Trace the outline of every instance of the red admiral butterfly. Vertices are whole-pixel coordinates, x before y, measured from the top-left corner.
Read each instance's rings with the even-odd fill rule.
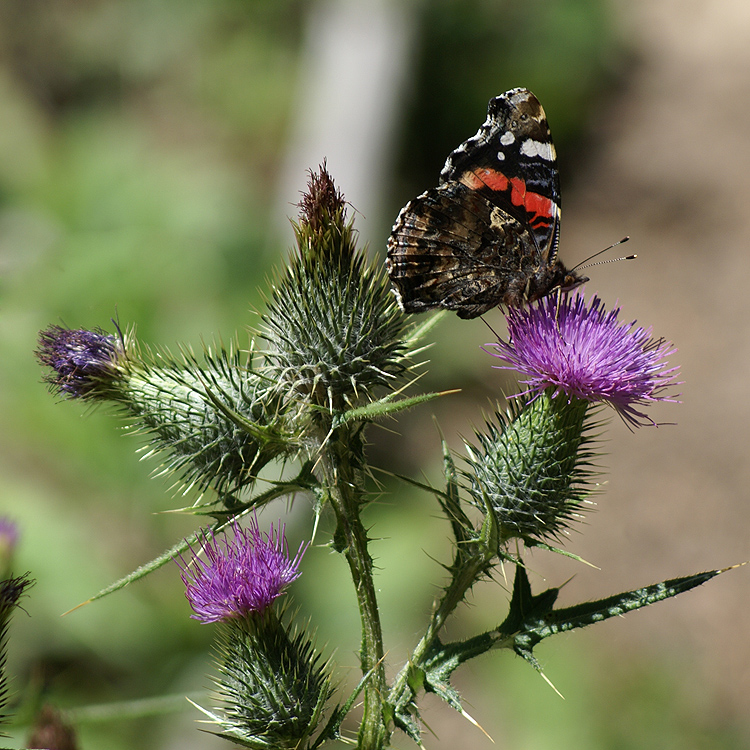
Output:
[[[490,100],[487,119],[478,132],[450,154],[440,175],[440,184],[409,202],[399,214],[388,242],[387,269],[400,305],[405,312],[419,312],[441,307],[456,312],[460,318],[474,318],[501,304],[516,307],[543,297],[556,289],[569,290],[589,280],[568,269],[557,258],[560,215],[560,190],[555,151],[543,108],[535,96],[526,89],[516,87]]]

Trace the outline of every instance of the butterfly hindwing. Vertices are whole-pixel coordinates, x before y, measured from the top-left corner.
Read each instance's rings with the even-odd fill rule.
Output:
[[[536,246],[529,230],[520,222],[492,203],[480,193],[472,190],[459,182],[450,182],[427,191],[409,203],[399,214],[389,245],[389,273],[403,308],[413,313],[438,307],[457,311],[460,317],[477,317],[503,302],[506,295],[520,292],[507,284],[508,277],[517,277],[535,262]]]

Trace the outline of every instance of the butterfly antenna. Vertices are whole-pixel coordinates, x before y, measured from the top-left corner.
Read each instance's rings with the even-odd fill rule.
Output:
[[[595,258],[602,254],[607,252],[612,249],[627,242],[630,238],[629,236],[625,236],[625,237],[609,246],[597,252],[585,259],[574,267],[572,271],[585,269],[593,266],[625,260],[631,260],[637,258],[636,254],[599,261],[595,263],[589,263]]]

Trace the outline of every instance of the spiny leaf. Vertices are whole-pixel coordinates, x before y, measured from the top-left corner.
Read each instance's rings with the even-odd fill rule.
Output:
[[[312,473],[314,462],[308,461],[301,468],[297,476],[290,480],[275,482],[269,490],[254,497],[246,503],[234,502],[230,511],[219,510],[199,511],[192,509],[183,509],[196,515],[210,515],[217,521],[208,528],[214,533],[219,533],[230,525],[234,519],[238,520],[248,513],[262,507],[274,499],[300,491],[313,491],[317,486],[317,481]],[[71,612],[85,605],[109,595],[142,578],[170,562],[177,556],[186,551],[189,545],[197,542],[199,537],[204,533],[204,529],[200,529],[184,539],[180,541],[151,561],[139,567],[131,573],[106,587],[90,598],[70,610]]]
[[[460,500],[460,489],[457,472],[452,454],[445,439],[441,433],[441,444],[443,456],[443,468],[446,485],[445,494],[436,493],[436,497],[451,525],[458,549],[473,539],[473,526],[461,507]]]
[[[168,563],[187,550],[190,544],[195,543],[203,530],[199,530],[182,540],[150,562],[139,567],[131,573],[106,587],[87,600],[81,603],[64,614],[68,614],[92,602],[111,594],[140,579]],[[211,529],[217,531],[224,527],[217,524]]]
[[[427,393],[401,399],[395,401],[389,396],[363,406],[341,413],[336,417],[334,426],[338,426],[355,421],[369,421],[408,409],[439,397],[458,392],[457,390],[447,390],[449,391]]]
[[[732,568],[725,568],[668,580],[638,589],[622,593],[599,600],[538,614],[533,611],[525,619],[523,631],[516,635],[516,649],[521,648],[529,651],[543,639],[555,634],[586,626],[642,608],[685,592],[700,585]],[[505,629],[505,623],[500,630]]]

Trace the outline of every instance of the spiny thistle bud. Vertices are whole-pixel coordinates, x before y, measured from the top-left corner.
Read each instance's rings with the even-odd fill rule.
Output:
[[[318,172],[309,171],[308,189],[298,204],[300,211],[300,224],[293,224],[301,259],[311,268],[319,261],[335,263],[344,256],[351,256],[354,251],[354,231],[351,223],[346,223],[346,201],[335,185],[324,163]]]
[[[216,352],[207,349],[200,363],[191,357],[173,359],[165,352],[160,355],[158,365],[141,360],[139,368],[133,370],[121,400],[128,412],[137,418],[133,429],[149,433],[152,450],[165,450],[168,454],[165,470],[182,476],[185,484],[195,484],[202,490],[210,486],[221,495],[232,495],[253,484],[259,471],[272,460],[296,450],[293,438],[288,434],[268,380],[251,368],[251,361],[242,362],[242,353],[233,349]]]
[[[216,698],[221,706],[209,715],[221,729],[217,734],[246,747],[267,750],[306,748],[306,741],[319,725],[326,703],[332,692],[327,667],[304,632],[288,632],[271,609],[250,619],[234,620],[222,624],[217,648],[219,676],[215,679]]]
[[[27,588],[34,583],[27,573],[21,576],[13,577],[0,581],[0,726],[7,724],[9,720],[9,715],[7,709],[8,697],[8,679],[6,670],[8,630],[11,616]],[[1,730],[0,736],[6,736]]]
[[[263,336],[268,342],[267,362],[282,390],[301,402],[309,402],[333,410],[342,410],[364,403],[376,387],[392,385],[396,377],[405,369],[403,335],[407,322],[390,291],[382,269],[367,264],[364,254],[356,248],[353,222],[347,221],[345,203],[323,165],[318,174],[311,174],[307,192],[302,199],[300,222],[295,228],[298,250],[284,276],[274,290],[263,320]]]
[[[499,525],[499,540],[501,544],[512,538],[540,540],[558,535],[576,515],[590,490],[588,486],[592,453],[583,447],[590,442],[586,435],[586,414],[589,405],[585,402],[553,398],[548,390],[529,403],[512,405],[507,416],[497,413],[495,422],[487,421],[485,432],[477,432],[478,447],[467,444],[469,470],[465,474],[469,481],[469,490],[476,504],[481,508],[491,507]]]
[[[200,363],[191,355],[176,359],[165,351],[145,356],[130,335],[116,338],[101,331],[70,330],[53,325],[40,335],[39,361],[53,369],[46,379],[52,389],[70,397],[96,401],[108,400],[120,406],[132,420],[131,429],[149,434],[151,452],[163,451],[168,454],[163,471],[178,474],[186,487],[213,488],[222,496],[228,497],[254,482],[258,471],[272,459],[296,449],[290,436],[286,434],[269,382],[252,369],[251,356],[245,362],[241,353],[233,347],[215,352],[207,348]]]

